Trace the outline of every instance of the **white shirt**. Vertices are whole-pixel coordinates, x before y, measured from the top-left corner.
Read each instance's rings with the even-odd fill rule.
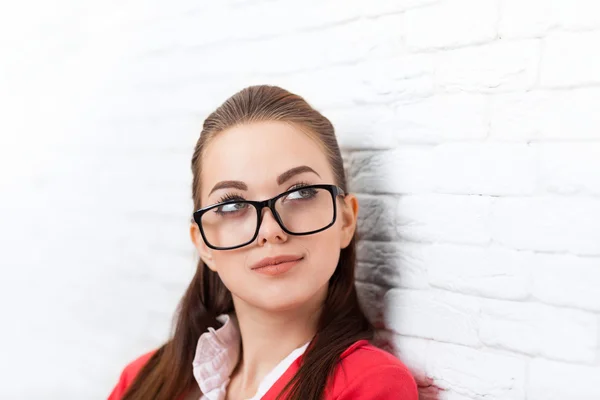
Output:
[[[197,344],[195,356],[193,363],[193,374],[203,394],[200,400],[221,400],[225,399],[227,387],[230,381],[230,376],[238,362],[240,355],[241,339],[236,319],[227,314],[223,314],[216,318],[224,325],[216,330],[211,328],[200,336]],[[246,400],[257,400],[261,399],[297,358],[304,353],[310,342],[294,350],[269,372],[260,383],[257,391],[253,397]]]

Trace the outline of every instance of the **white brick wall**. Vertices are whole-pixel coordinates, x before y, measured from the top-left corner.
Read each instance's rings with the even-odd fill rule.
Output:
[[[301,94],[333,121],[345,152],[350,184],[361,200],[358,287],[383,345],[399,354],[418,377],[429,376],[444,390],[441,399],[462,400],[600,400],[600,112],[600,5],[595,0],[338,0],[297,2],[289,0],[164,1],[46,2],[38,1],[1,4],[0,143],[0,311],[3,315],[0,399],[89,399],[106,397],[126,361],[162,342],[168,333],[171,315],[194,268],[194,254],[187,232],[191,209],[189,159],[204,117],[225,98],[245,86],[258,83],[277,84]]]

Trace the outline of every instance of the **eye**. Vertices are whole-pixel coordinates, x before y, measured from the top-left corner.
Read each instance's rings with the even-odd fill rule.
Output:
[[[286,200],[298,200],[309,199],[315,196],[317,192],[314,188],[299,188],[299,189],[295,191],[290,193],[286,196]]]
[[[250,206],[246,203],[239,202],[237,203],[231,203],[220,206],[215,208],[214,212],[218,214],[230,214],[247,209]]]

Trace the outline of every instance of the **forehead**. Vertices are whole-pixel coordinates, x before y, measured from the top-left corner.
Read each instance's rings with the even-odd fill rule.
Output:
[[[307,165],[313,169],[321,176],[321,180],[333,184],[333,174],[322,146],[315,138],[293,125],[278,121],[256,122],[237,126],[217,134],[210,142],[204,152],[202,161],[201,192],[205,199],[209,190],[218,182],[226,180],[239,180],[245,182],[250,190],[269,190],[278,188],[276,181],[277,176],[291,168],[303,165]]]

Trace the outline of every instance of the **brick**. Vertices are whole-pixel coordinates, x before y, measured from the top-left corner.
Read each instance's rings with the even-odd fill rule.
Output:
[[[491,232],[489,226],[489,217],[492,201],[490,197],[476,196],[442,195],[408,195],[401,196],[397,204],[396,228],[398,236],[402,239],[421,242],[443,242],[459,244],[488,244],[491,238]]]
[[[562,194],[583,194],[600,195],[600,142],[596,143],[546,143],[537,145],[539,164],[540,185],[546,192]]]
[[[168,158],[173,157],[177,154],[181,159],[187,159],[192,152],[199,135],[202,121],[199,117],[193,115],[183,116],[179,115],[162,118],[150,118],[142,120],[130,119],[119,121],[95,121],[95,132],[86,139],[86,145],[106,157],[111,157],[115,154],[126,154],[133,153],[143,155],[163,156]],[[170,179],[176,179],[171,170]]]
[[[182,151],[176,152],[170,152],[167,146],[161,151],[157,149],[151,149],[150,146],[160,147],[160,143],[143,145],[135,149],[131,148],[134,144],[126,145],[124,142],[122,150],[111,149],[103,153],[99,152],[94,154],[81,154],[81,158],[72,156],[71,160],[77,162],[77,167],[69,171],[69,177],[74,180],[81,180],[81,185],[100,185],[99,189],[105,185],[121,185],[136,188],[156,188],[160,186],[163,190],[167,187],[187,192],[187,197],[191,197],[191,190],[190,183],[192,179],[192,173],[190,165],[190,156],[193,152],[193,147],[187,148],[188,154]],[[89,174],[93,174],[94,182],[86,182],[90,178]],[[138,140],[143,140],[138,134]],[[177,143],[175,139],[170,143]]]
[[[485,96],[468,94],[453,94],[449,95],[439,94],[429,98],[409,104],[401,104],[397,107],[398,121],[396,135],[401,138],[428,143],[442,143],[446,141],[482,139],[487,136],[487,104]]]
[[[600,398],[600,387],[598,384],[598,376],[600,376],[600,366],[587,366],[568,364],[541,359],[535,359],[531,361],[529,369],[529,379],[527,391],[528,400],[561,400],[566,399],[589,400],[595,400]]]
[[[437,53],[436,81],[442,90],[455,92],[460,91],[495,92],[522,90],[527,90],[533,87],[536,81],[540,52],[540,43],[535,40],[525,40],[508,42],[500,41],[489,44],[465,48],[444,52]]]
[[[377,101],[383,101],[388,102],[399,101],[403,103],[413,102],[417,99],[430,96],[434,93],[434,79],[435,59],[430,55],[417,55],[399,52],[390,57],[378,60],[372,60],[368,59],[355,65],[353,77],[345,82],[348,86],[349,81],[357,83],[357,90],[353,91],[347,90],[356,105]],[[358,75],[362,79],[355,79]]]
[[[389,151],[361,152],[352,152],[348,159],[349,184],[353,191],[364,193],[416,193],[430,190],[432,183],[431,159],[432,153],[431,146],[410,146],[406,145]]]
[[[524,357],[500,354],[490,351],[451,344],[435,342],[431,342],[428,352],[427,372],[434,378],[440,378],[435,383],[450,392],[451,398],[513,400],[525,400],[525,374],[527,362]]]
[[[127,253],[135,257],[143,256],[148,251],[161,251],[168,252],[175,260],[179,257],[188,257],[189,252],[193,252],[194,248],[189,237],[189,231],[191,215],[191,211],[185,216],[173,216],[166,214],[143,212],[144,211],[136,212],[131,211],[118,213],[116,218],[120,218],[123,222],[123,226],[119,232],[115,232],[111,239],[115,241],[115,251]],[[136,246],[138,250],[138,254],[129,251],[129,246]]]
[[[304,4],[285,2],[254,2],[250,4],[242,4],[232,7],[214,5],[197,10],[184,8],[180,16],[155,18],[136,29],[134,39],[137,47],[149,52],[179,47],[205,46],[233,41],[246,41],[292,34],[352,20],[361,16],[360,3],[348,1],[345,8],[334,2],[326,3],[310,1]],[[257,21],[269,21],[269,23],[257,23]]]
[[[397,335],[392,332],[386,331],[388,334],[385,339],[393,350],[393,353],[397,355],[409,368],[413,374],[417,379],[422,379],[428,376],[427,365],[428,361],[430,358],[430,351],[429,350],[431,341],[426,339],[405,336]]]
[[[472,348],[460,345],[438,342],[417,338],[396,335],[391,338],[395,352],[411,370],[417,379],[427,376],[433,379],[435,385],[443,389],[443,398],[460,399],[505,399],[523,400],[525,396],[525,376],[527,361],[523,356],[500,354],[493,351]]]
[[[495,246],[491,247],[479,247],[442,244],[435,244],[428,247],[421,261],[426,267],[431,285],[437,287],[456,292],[477,296],[506,299],[524,299],[530,294],[531,266],[531,254],[522,253]]]
[[[298,93],[322,109],[343,114],[343,118],[337,120],[338,124],[346,122],[346,118],[352,118],[345,124],[345,128],[351,128],[354,124],[363,122],[361,118],[369,119],[369,112],[375,113],[381,109],[380,104],[388,104],[395,101],[415,101],[415,99],[432,95],[434,90],[433,75],[434,65],[432,55],[420,55],[400,54],[389,58],[373,60],[367,59],[358,63],[339,65],[319,69],[309,73],[295,73],[278,76],[275,80],[282,86]],[[381,130],[389,129],[388,125],[395,115],[395,108],[389,107],[390,111],[384,121],[379,121],[379,116],[368,122],[377,124],[369,130],[380,134]],[[274,80],[271,75],[262,75],[262,80]],[[360,132],[365,136],[368,132]]]
[[[370,283],[361,282],[357,282],[356,285],[359,301],[368,319],[377,327],[383,327],[383,311],[384,313],[383,304],[383,299],[386,289]]]
[[[392,240],[396,238],[396,220],[394,212],[397,202],[393,197],[381,196],[357,195],[360,206],[357,224],[357,233],[361,239],[370,240]]]
[[[532,292],[533,297],[545,303],[590,310],[600,312],[600,257],[579,257],[571,255],[547,254],[536,254],[532,260],[532,275],[533,279]]]
[[[399,137],[431,143],[442,143],[446,141],[483,139],[487,134],[487,104],[485,96],[468,94],[454,94],[450,95],[438,94],[433,97],[409,104],[399,105],[397,109],[399,122],[396,133]]]
[[[397,114],[396,107],[385,104],[383,105],[365,105],[357,107],[350,107],[324,110],[324,114],[329,118],[335,128],[339,146],[345,150],[387,150],[392,148],[400,141],[397,136],[398,131]]]
[[[390,289],[384,297],[386,326],[395,332],[400,334],[472,346],[477,346],[479,342],[477,331],[477,321],[480,310],[478,300],[471,298],[446,292],[398,289]]]
[[[77,156],[67,156],[64,161],[70,161],[71,165],[54,185],[62,197],[61,207],[84,211],[84,216],[92,225],[97,223],[94,219],[107,218],[114,214],[121,216],[128,212],[135,214],[148,216],[152,214],[162,215],[189,220],[193,209],[191,198],[190,180],[176,178],[188,176],[191,180],[188,163],[182,156],[164,154],[158,163],[156,156],[131,153],[127,155],[115,152],[94,154],[82,150]],[[172,179],[168,179],[166,170],[170,170]],[[111,232],[115,228],[108,228]],[[90,213],[91,208],[94,212]]]
[[[409,10],[409,9],[418,8],[435,4],[440,2],[440,0],[378,0],[368,4],[361,0],[354,0],[354,2],[361,6],[363,15],[368,15]],[[345,2],[340,1],[339,3],[345,5]]]
[[[536,180],[536,159],[534,149],[524,144],[476,143],[453,143],[439,145],[434,150],[433,156],[437,180],[435,187],[436,192],[460,194],[513,195],[526,195],[534,193]]]
[[[430,246],[416,243],[404,242],[376,242],[360,240],[357,246],[357,257],[358,263],[356,271],[356,280],[369,282],[386,287],[398,287],[419,289],[428,287],[428,282],[426,264],[424,263],[425,255],[429,250]]]
[[[544,87],[567,87],[600,83],[600,57],[589,49],[597,48],[600,43],[600,31],[580,32],[556,33],[545,37],[545,44],[540,71],[540,85]]]
[[[595,350],[598,343],[598,328],[597,317],[593,314],[577,310],[563,309],[534,303],[509,302],[497,300],[482,300],[481,307],[481,320],[479,334],[481,341],[486,345],[521,352],[529,355],[575,362],[593,362],[595,358]]]
[[[600,26],[600,8],[595,0],[577,0],[573,1],[555,0],[546,1],[542,0],[530,0],[526,2],[515,0],[503,0],[499,28],[500,37],[505,38],[538,37],[544,37],[550,30],[559,29],[588,29]]]
[[[232,7],[203,7],[195,12],[189,12],[181,18],[175,19],[173,25],[184,26],[177,31],[176,38],[189,41],[190,45],[205,43],[212,43],[230,40],[246,40],[264,37],[285,35],[308,31],[355,20],[362,17],[377,17],[400,12],[409,9],[435,3],[440,0],[407,0],[399,1],[379,0],[366,4],[360,0],[323,2],[312,0],[301,3],[285,2],[253,2]],[[256,21],[268,21],[269,23],[257,24]],[[170,25],[161,31],[168,33]],[[206,27],[198,27],[199,23]],[[157,26],[151,26],[155,31]]]
[[[556,19],[557,19],[559,26],[568,29],[588,29],[600,27],[600,4],[594,0],[574,0],[566,2],[561,0],[552,0],[550,3]]]
[[[426,50],[446,48],[483,43],[493,40],[496,36],[496,30],[495,23],[498,18],[498,3],[494,0],[457,0],[450,2],[442,2],[432,6],[415,9],[406,12],[405,30],[407,46],[412,50]]]
[[[552,197],[532,197],[525,200],[521,198],[499,198],[494,201],[490,218],[492,234],[494,241],[516,249],[552,252],[569,252],[582,255],[600,255],[600,243],[597,239],[600,235],[600,200],[596,198]]]
[[[206,47],[193,51],[174,53],[167,58],[152,60],[162,70],[176,71],[178,78],[192,79],[205,75],[225,75],[280,74],[304,71],[338,64],[357,62],[372,57],[387,57],[398,54],[401,47],[401,14],[393,14],[388,16],[370,19],[360,19],[351,23],[331,26],[324,29],[312,30],[292,35],[245,42],[243,47],[235,42]]]
[[[136,267],[126,273],[129,279],[135,281],[147,279],[158,283],[172,299],[177,300],[176,292],[169,294],[169,289],[180,290],[188,285],[192,278],[197,264],[197,251],[188,239],[188,243],[183,243],[179,232],[176,240],[172,240],[170,244],[168,240],[142,243],[138,242],[131,243],[127,246],[122,245],[118,247],[116,253],[121,257],[123,264],[128,263]],[[161,310],[168,315],[172,310],[170,303],[154,308],[157,312]],[[179,273],[173,273],[174,269]],[[140,269],[141,264],[145,267]]]
[[[391,148],[403,144],[435,144],[447,141],[459,141],[485,138],[488,130],[487,112],[488,108],[485,96],[468,94],[438,95],[426,98],[420,98],[420,94],[413,94],[418,99],[407,103],[400,101],[384,105],[369,105],[326,111],[327,115],[331,116],[340,138],[340,145],[349,148]]]
[[[444,398],[447,400],[472,400],[475,398],[474,397],[463,395],[451,389],[445,389],[443,393],[444,393]]]
[[[91,205],[99,198],[103,199],[102,212],[113,212],[123,214],[128,212],[134,215],[156,215],[189,220],[193,211],[193,203],[191,199],[191,190],[189,185],[163,185],[136,185],[124,180],[98,179],[96,188],[91,189],[86,185],[82,185],[81,189],[85,196],[81,201]],[[119,192],[119,197],[113,194]]]
[[[534,91],[522,93],[493,95],[491,105],[491,114],[490,137],[496,140],[512,140],[525,141],[529,140],[562,139],[570,140],[583,139],[600,139],[600,130],[596,128],[600,123],[600,116],[597,112],[596,104],[600,103],[600,88],[583,88],[578,90],[560,91]],[[577,107],[568,107],[573,104],[577,104]]]
[[[241,75],[218,79],[209,75],[194,78],[195,70],[189,65],[170,65],[171,58],[184,57],[178,56],[132,61],[122,68],[127,72],[121,77],[111,75],[111,82],[115,87],[112,97],[103,101],[110,102],[110,106],[94,109],[93,114],[95,119],[119,125],[156,123],[158,127],[167,122],[173,124],[192,119],[197,123],[192,130],[197,136],[202,126],[203,119],[227,98],[242,88],[253,83],[248,77]]]
[[[316,69],[338,64],[353,63],[371,58],[383,58],[397,55],[402,47],[400,30],[402,14],[392,14],[381,17],[357,20],[346,24],[336,24],[319,29],[282,36],[277,36],[243,42],[229,41],[209,46],[191,47],[183,51],[174,51],[156,52],[133,54],[126,68],[137,82],[154,82],[155,75],[161,78],[167,76],[170,82],[183,83],[201,79],[214,80],[217,76],[226,81],[230,78],[239,80],[252,80],[254,76],[269,74],[271,79],[277,75]]]
[[[498,28],[500,38],[543,37],[549,30],[557,25],[552,7],[552,1],[536,0],[530,0],[525,2],[516,0],[503,0],[501,3],[501,15]]]

